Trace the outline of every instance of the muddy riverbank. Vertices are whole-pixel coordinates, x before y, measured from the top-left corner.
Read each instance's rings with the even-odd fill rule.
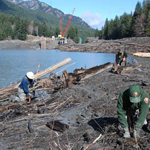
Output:
[[[122,138],[121,133],[119,133],[116,107],[119,94],[123,89],[133,84],[137,84],[139,85],[150,94],[150,66],[149,59],[139,59],[137,63],[142,64],[140,70],[131,70],[126,72],[121,75],[112,73],[110,72],[111,68],[109,68],[92,76],[78,82],[70,87],[57,89],[55,93],[51,88],[44,88],[50,96],[39,101],[33,101],[30,103],[26,102],[18,103],[13,103],[14,105],[6,108],[0,111],[0,149],[27,150],[31,149],[44,150],[108,150],[114,150],[118,149],[131,150],[137,149],[135,146],[136,142],[134,138],[126,139]],[[149,131],[142,129],[141,132],[141,138],[137,141],[141,150],[149,150],[150,144],[149,140],[150,136]],[[64,126],[59,126],[53,130],[56,120],[60,121]],[[50,84],[46,81],[39,85],[39,89],[46,85]],[[147,119],[150,120],[150,112],[148,112]],[[52,125],[52,129],[47,125],[51,123]]]

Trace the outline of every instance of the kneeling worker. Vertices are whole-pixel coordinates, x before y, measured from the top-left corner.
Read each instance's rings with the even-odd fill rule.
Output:
[[[121,49],[120,49],[116,55],[116,65],[119,66],[125,66],[127,62],[127,53]]]
[[[26,100],[26,96],[29,96],[29,102],[31,102],[31,98],[34,96],[29,92],[29,86],[33,86],[34,82],[33,78],[34,80],[34,73],[32,72],[27,72],[25,76],[22,80],[18,88],[18,96],[21,101],[22,101]]]
[[[147,123],[146,120],[149,104],[150,104],[149,97],[148,93],[139,86],[139,85],[134,84],[129,87],[125,89],[120,93],[118,101],[117,108],[118,119],[121,126],[124,130],[124,132],[125,132],[123,136],[126,138],[130,138],[130,133],[129,128],[132,127],[133,127],[133,137],[140,137],[140,131],[143,125]]]

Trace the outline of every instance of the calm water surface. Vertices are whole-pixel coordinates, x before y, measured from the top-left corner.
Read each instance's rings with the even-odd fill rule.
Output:
[[[97,65],[100,65],[109,62],[115,62],[115,54],[99,53],[91,53],[71,52],[62,52],[58,50],[0,50],[0,88],[5,87],[7,87],[13,84],[15,84],[22,79],[25,74],[29,71],[36,72],[38,68],[38,65],[40,65],[39,71],[46,69],[51,66],[55,65],[57,63],[62,61],[67,58],[71,58],[72,60],[70,63],[54,71],[56,73],[58,72],[67,66],[70,65],[75,62],[75,64],[67,68],[68,73],[69,72],[73,72],[74,69],[80,69],[82,66],[84,69],[85,65],[87,69]],[[61,73],[58,74],[61,75]]]

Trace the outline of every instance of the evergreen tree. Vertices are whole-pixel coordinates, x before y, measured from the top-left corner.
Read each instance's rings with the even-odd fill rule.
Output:
[[[60,33],[60,28],[57,26],[55,29],[54,33],[55,37],[59,37],[58,36]]]
[[[142,6],[140,2],[137,2],[133,16],[133,17],[135,20],[141,16],[142,12]]]
[[[76,43],[80,42],[79,41],[78,31],[77,27],[74,27],[71,25],[68,30],[67,34],[67,38],[70,38]]]
[[[73,40],[75,36],[75,32],[73,26],[71,25],[68,30],[67,37],[67,38],[71,38]]]
[[[142,6],[140,2],[137,2],[134,13],[133,14],[131,25],[132,36],[135,36],[136,35],[135,30],[136,30],[135,25],[138,21],[138,20],[140,17],[142,13]]]
[[[79,42],[78,29],[77,27],[74,27],[75,36],[74,36],[73,40],[76,44],[77,43]]]
[[[120,22],[119,18],[120,17],[116,16],[113,22],[113,28],[112,35],[112,39],[114,39],[121,38],[119,36]]]
[[[134,30],[135,35],[133,36],[140,37],[146,36],[146,31],[145,33],[146,25],[146,21],[145,23],[146,17],[147,16],[143,13],[137,20],[134,26],[135,29]]]
[[[46,22],[42,23],[42,27],[43,31],[42,35],[45,37],[47,36],[48,29],[46,23],[44,23]]]
[[[150,8],[150,0],[144,0],[143,3],[143,12],[146,16],[147,19],[148,17],[149,12]]]
[[[94,35],[94,37],[98,37],[99,35],[99,31],[100,30],[96,29]]]
[[[6,34],[2,31],[4,30],[0,28],[0,40],[5,40],[6,38]]]
[[[105,23],[103,31],[103,35],[104,39],[108,40],[109,39],[108,32],[109,25],[108,18],[107,18],[105,22]]]
[[[125,13],[121,16],[120,20],[121,22],[121,38],[126,37],[131,37],[131,28],[132,16]]]
[[[11,23],[9,22],[4,22],[3,25],[3,31],[8,39],[8,37],[11,37],[12,32],[13,32],[11,27]]]
[[[99,30],[98,37],[100,39],[104,38],[102,37],[102,33],[103,27],[102,30]]]
[[[147,19],[146,31],[146,35],[149,36],[150,36],[150,11],[149,9],[148,21]]]
[[[115,29],[113,25],[113,20],[111,19],[109,23],[108,30],[108,39],[112,39],[113,31]]]

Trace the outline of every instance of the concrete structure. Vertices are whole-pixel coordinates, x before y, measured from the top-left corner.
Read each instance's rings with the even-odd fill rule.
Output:
[[[41,37],[41,44],[40,48],[42,49],[46,49],[46,39],[47,38]]]

